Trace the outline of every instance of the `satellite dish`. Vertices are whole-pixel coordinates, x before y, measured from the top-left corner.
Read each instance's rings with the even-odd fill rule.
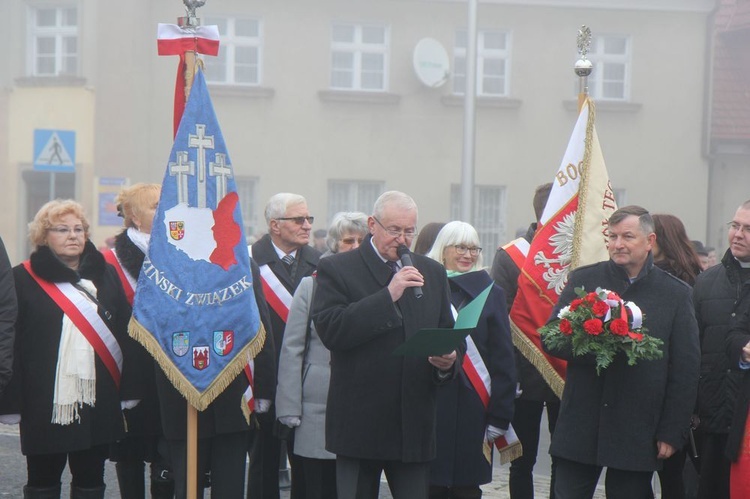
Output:
[[[449,56],[446,50],[441,43],[434,39],[430,38],[423,38],[417,44],[414,50],[413,57],[413,65],[417,78],[426,86],[432,88],[439,88],[447,81],[450,74]]]

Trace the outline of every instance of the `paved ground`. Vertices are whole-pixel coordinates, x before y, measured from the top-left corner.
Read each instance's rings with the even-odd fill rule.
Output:
[[[17,427],[0,425],[0,498],[22,498],[22,488],[26,478],[25,459],[21,456]],[[508,480],[508,465],[495,465],[493,482],[483,487],[484,499],[509,499]],[[549,476],[544,476],[543,471],[549,469],[548,456],[540,454],[538,466],[540,471],[535,478],[536,492],[536,498],[543,498],[548,497],[549,483]],[[116,499],[120,497],[117,485],[117,481],[113,464],[108,462],[106,467],[105,480],[107,487],[105,499]],[[63,492],[61,497],[69,497],[69,486],[70,478],[67,471],[63,479]],[[382,482],[380,499],[392,499],[387,484]],[[595,499],[604,499],[604,493],[602,489],[596,494]],[[289,499],[289,492],[282,492],[282,499]],[[207,493],[206,498],[211,496]]]

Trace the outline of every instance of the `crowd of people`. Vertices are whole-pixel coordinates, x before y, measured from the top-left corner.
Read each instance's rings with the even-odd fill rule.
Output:
[[[242,372],[198,417],[197,481],[199,498],[208,486],[214,498],[276,499],[287,484],[293,499],[377,499],[383,473],[394,499],[479,498],[492,477],[493,444],[510,435],[519,439],[524,453],[510,464],[509,486],[512,499],[534,498],[534,473],[544,413],[551,436],[551,499],[591,498],[604,469],[607,498],[651,499],[657,472],[663,499],[750,499],[750,200],[740,204],[727,228],[728,249],[718,263],[712,249],[690,240],[680,218],[634,206],[618,208],[608,220],[608,260],[572,270],[549,320],[577,299],[576,288],[606,288],[641,307],[650,335],[662,341],[663,357],[631,365],[619,354],[601,375],[590,357],[573,355],[571,348],[545,346],[549,354],[568,361],[563,396],[558,397],[531,362],[514,347],[508,313],[515,303],[524,258],[518,249],[534,239],[552,184],[537,187],[532,200],[536,218],[523,236],[492,251],[492,267],[483,266],[484,250],[476,229],[466,222],[430,223],[419,228],[417,203],[406,193],[388,190],[377,199],[371,213],[345,212],[335,214],[327,231],[312,231],[314,219],[303,196],[283,192],[269,198],[265,211],[267,233],[249,246],[254,294],[267,339],[254,363],[254,412],[248,421],[238,401],[251,383]],[[20,425],[20,439],[28,473],[23,498],[59,499],[63,469],[71,469],[71,499],[104,498],[104,461],[115,461],[120,495],[129,499],[187,497],[186,416],[184,399],[143,347],[128,335],[128,324],[159,198],[159,184],[137,184],[123,189],[116,200],[124,225],[109,249],[96,250],[82,205],[72,200],[53,200],[41,207],[28,227],[33,253],[13,268],[0,239],[0,423]],[[396,356],[393,351],[425,329],[452,329],[461,310],[481,299],[475,327],[448,350]],[[695,487],[685,481],[686,467],[694,469]],[[148,487],[143,476],[150,463]]]

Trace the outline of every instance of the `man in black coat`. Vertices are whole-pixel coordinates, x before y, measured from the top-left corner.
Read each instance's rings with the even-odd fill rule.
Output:
[[[250,252],[252,258],[260,268],[274,335],[274,342],[279,350],[282,343],[291,298],[303,277],[312,275],[316,268],[321,253],[308,245],[314,217],[310,216],[305,198],[297,194],[279,193],[270,198],[264,210],[269,233],[252,245]],[[270,408],[258,416],[260,428],[253,432],[249,459],[247,499],[279,499],[279,477],[282,443],[273,433],[276,416],[274,408]],[[292,499],[302,499],[304,488],[301,465],[290,450],[288,454],[292,467]],[[279,352],[275,354],[277,364]],[[269,406],[272,399],[267,401]]]
[[[512,425],[523,447],[523,455],[510,463],[509,484],[511,499],[534,499],[533,471],[536,461],[540,437],[541,419],[546,406],[549,433],[553,434],[559,411],[560,401],[539,372],[518,350],[514,347],[517,376],[520,392],[515,401],[514,415]],[[491,277],[506,293],[507,309],[510,313],[517,294],[520,271],[542,215],[552,187],[551,182],[536,187],[533,204],[537,222],[530,225],[524,237],[515,240],[497,249],[492,266]],[[551,465],[550,499],[554,499],[554,481],[556,465],[553,457]]]
[[[610,366],[597,375],[593,355],[573,356],[570,347],[554,350],[544,347],[550,354],[568,360],[567,373],[556,430],[552,438],[550,453],[557,458],[555,499],[592,498],[602,467],[607,467],[606,494],[609,499],[628,499],[649,497],[651,477],[665,459],[684,446],[697,392],[699,361],[698,327],[695,320],[689,285],[654,267],[651,251],[655,238],[653,220],[646,210],[637,206],[628,206],[615,211],[609,219],[609,261],[581,267],[572,272],[551,317],[556,319],[560,310],[576,298],[575,289],[583,286],[588,293],[599,287],[607,289],[641,308],[648,334],[663,341],[661,359],[642,361],[630,367],[623,353],[616,355]]]
[[[745,232],[744,227],[750,227],[750,199],[738,208],[728,228],[729,247],[720,263],[698,275],[693,290],[696,317],[700,332],[701,354],[701,372],[698,391],[697,414],[699,419],[700,475],[698,495],[699,499],[729,499],[729,481],[730,461],[724,455],[742,374],[732,366],[724,351],[731,320],[742,315],[742,310],[749,305],[744,297],[750,296],[750,234]]]
[[[337,494],[342,498],[377,499],[381,472],[385,471],[394,499],[424,499],[428,496],[429,463],[435,456],[435,408],[436,386],[456,375],[458,352],[436,357],[393,356],[392,351],[422,328],[449,328],[453,325],[445,270],[436,261],[412,254],[413,266],[400,266],[397,247],[410,244],[416,234],[417,208],[412,198],[401,192],[389,191],[379,197],[368,220],[370,235],[358,249],[321,260],[317,276],[318,288],[313,305],[314,321],[321,340],[331,352],[331,375],[326,417],[326,448],[337,455]],[[422,287],[423,296],[418,299],[411,288]]]
[[[6,250],[1,237],[0,239],[0,398],[12,375],[13,359],[13,353],[15,334],[15,325],[17,313],[17,301],[12,270]]]

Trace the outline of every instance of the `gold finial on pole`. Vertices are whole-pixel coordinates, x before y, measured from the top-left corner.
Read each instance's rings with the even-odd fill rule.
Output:
[[[205,5],[206,0],[183,0],[187,15],[178,18],[178,26],[187,31],[193,31],[200,26],[200,19],[196,15],[196,9]],[[184,69],[185,79],[185,86],[184,90],[186,103],[188,100],[194,77],[198,60],[196,56],[196,51],[185,51],[185,65]]]
[[[593,68],[593,64],[587,57],[590,48],[592,37],[590,28],[584,25],[578,30],[577,41],[578,51],[580,56],[574,66],[574,71],[579,77],[579,85],[578,106],[579,112],[582,107],[588,95],[588,77],[591,73]]]

